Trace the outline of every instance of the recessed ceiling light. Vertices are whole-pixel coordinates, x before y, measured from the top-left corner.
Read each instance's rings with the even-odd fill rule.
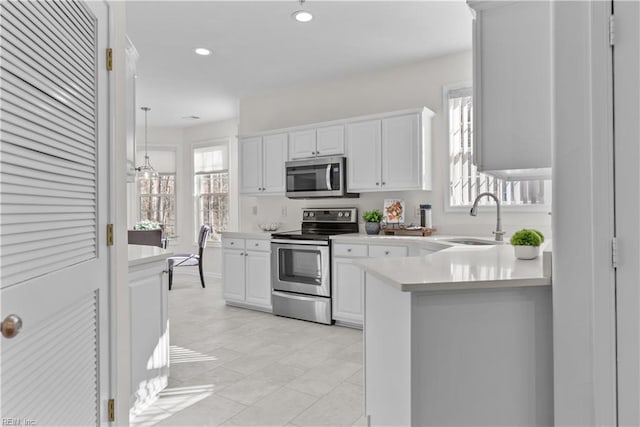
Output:
[[[198,116],[194,115],[191,115],[187,116],[183,116],[182,119],[194,120],[198,120],[201,118]]]
[[[296,21],[304,23],[309,22],[313,19],[313,15],[309,12],[305,10],[300,10],[293,13],[292,16]]]
[[[309,22],[313,19],[313,15],[308,11],[302,9],[297,11],[296,11],[291,15],[293,19],[297,20],[296,21],[304,23]],[[306,0],[299,0],[299,3],[301,7],[302,7],[305,1]]]
[[[195,53],[199,55],[206,56],[211,54],[211,52],[209,49],[203,48],[196,48],[195,51]]]

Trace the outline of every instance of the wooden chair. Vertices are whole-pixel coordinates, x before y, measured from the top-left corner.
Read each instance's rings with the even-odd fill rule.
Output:
[[[211,231],[211,227],[205,224],[201,226],[198,237],[199,253],[197,254],[178,254],[168,258],[169,284],[169,291],[172,288],[173,272],[174,267],[191,266],[198,266],[202,287],[205,288],[205,285],[203,271],[203,253],[207,243],[208,236]]]

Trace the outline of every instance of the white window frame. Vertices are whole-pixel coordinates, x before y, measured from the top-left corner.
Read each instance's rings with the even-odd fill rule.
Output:
[[[157,172],[161,175],[175,175],[175,181],[174,185],[175,191],[174,195],[175,235],[171,236],[172,240],[178,239],[179,235],[178,225],[179,227],[179,210],[180,190],[179,168],[180,158],[177,146],[171,145],[172,146],[157,144],[147,146],[147,151],[149,154],[150,162],[152,166],[157,167],[157,164],[154,164],[153,159],[153,152],[158,152],[162,151],[174,153],[174,172]],[[139,189],[139,184],[137,179],[134,180],[135,190],[135,200],[136,206],[135,217],[137,221],[141,221],[141,195]],[[137,156],[137,153],[145,150],[136,149],[136,158],[142,158],[145,156]]]
[[[199,194],[196,188],[195,154],[196,150],[211,147],[223,146],[227,148],[227,167],[226,171],[229,176],[229,180],[231,180],[230,166],[231,168],[230,142],[228,138],[220,138],[214,140],[192,144],[191,149],[190,164],[191,168],[190,170],[192,190],[192,201],[194,232],[192,233],[197,245],[197,239],[200,226],[198,218],[199,214],[198,206],[197,205]],[[221,239],[219,233],[217,239],[214,239],[213,233],[209,235],[208,241],[211,246],[216,247],[221,247]],[[229,212],[231,217],[233,212],[231,204],[232,197],[231,192],[231,183],[229,183],[229,190],[228,194],[229,200]],[[229,228],[232,229],[232,221],[230,217]],[[225,232],[230,230],[221,230]]]
[[[177,210],[178,202],[178,179],[176,173],[158,173],[159,177],[164,176],[174,176],[174,192],[173,196],[174,216],[174,230],[175,234],[166,234],[166,238],[176,238],[177,234],[178,222],[178,214]],[[136,179],[136,185],[137,199],[136,197],[137,205],[137,220],[142,222],[142,214],[141,210],[142,202],[142,197],[170,197],[167,195],[163,195],[159,194],[157,195],[149,194],[145,193],[145,194],[140,193],[140,188],[138,180]]]
[[[452,206],[449,194],[451,180],[449,158],[450,143],[449,134],[450,123],[449,102],[448,95],[450,91],[473,87],[471,81],[466,81],[443,86],[442,93],[442,110],[445,116],[443,134],[446,142],[443,151],[443,156],[446,167],[446,179],[444,183],[444,208],[445,212],[458,213],[468,213],[472,205]],[[546,180],[544,184],[545,203],[541,204],[521,205],[509,205],[501,204],[501,210],[507,212],[534,213],[551,213],[552,187],[551,180]],[[496,205],[494,201],[487,198],[488,204],[482,204],[482,210],[496,210]]]

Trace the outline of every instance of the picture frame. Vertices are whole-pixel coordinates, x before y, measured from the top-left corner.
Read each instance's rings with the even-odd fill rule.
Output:
[[[390,225],[395,224],[403,224],[405,221],[405,204],[404,200],[400,199],[385,199],[384,201],[383,216],[386,223]]]

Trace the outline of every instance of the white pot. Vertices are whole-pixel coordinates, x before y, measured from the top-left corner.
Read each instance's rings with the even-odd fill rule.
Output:
[[[514,245],[513,247],[516,258],[525,260],[536,259],[540,254],[540,246],[532,246]]]

